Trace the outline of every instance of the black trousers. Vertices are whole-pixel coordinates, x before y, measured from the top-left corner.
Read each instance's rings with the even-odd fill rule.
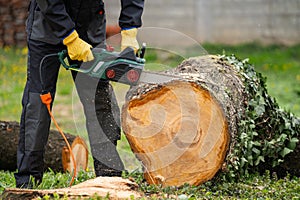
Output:
[[[47,111],[46,106],[41,103],[40,96],[43,90],[51,93],[53,100],[55,99],[56,86],[60,65],[56,53],[64,49],[65,45],[51,45],[38,41],[28,40],[28,59],[27,80],[22,99],[22,106],[23,106],[20,123],[20,132],[19,143],[17,153],[17,164],[18,170],[15,174],[16,183],[17,187],[29,187],[30,175],[39,183],[42,179],[44,168],[44,154],[45,148],[48,138],[51,119]],[[80,99],[83,105],[86,121],[86,125],[89,137],[96,175],[99,176],[119,176],[124,169],[123,164],[116,150],[116,146],[117,142],[120,138],[120,113],[114,93],[111,86],[108,82],[92,78],[84,74],[72,72],[72,76]],[[40,68],[40,64],[43,57],[44,60]]]

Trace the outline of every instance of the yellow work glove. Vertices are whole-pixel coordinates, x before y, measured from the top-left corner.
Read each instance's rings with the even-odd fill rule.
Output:
[[[63,44],[67,46],[68,54],[71,59],[85,62],[90,61],[94,59],[94,57],[91,50],[92,46],[86,42],[79,38],[78,34],[75,29],[74,31],[63,40]]]
[[[137,28],[131,28],[133,29],[123,30],[121,32],[122,39],[121,42],[121,51],[122,51],[126,48],[128,47],[132,47],[133,48],[135,53],[138,51],[139,47],[139,45],[136,37],[137,35]]]

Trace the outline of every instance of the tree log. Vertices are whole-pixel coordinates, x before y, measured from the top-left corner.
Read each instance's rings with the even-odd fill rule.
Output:
[[[123,179],[119,177],[97,177],[97,178],[86,181],[74,186],[68,188],[45,190],[33,190],[25,189],[7,188],[3,193],[1,199],[21,199],[26,200],[37,199],[42,198],[47,195],[50,197],[58,197],[65,199],[89,199],[93,198],[98,199],[98,197],[106,198],[111,199],[124,199],[139,198],[143,195],[136,191],[138,187],[137,184],[127,179]]]
[[[187,183],[194,185],[198,185],[214,177],[220,170],[231,177],[239,177],[253,171],[272,169],[276,166],[288,166],[285,170],[292,169],[300,175],[300,171],[286,163],[289,159],[284,160],[286,155],[291,156],[297,145],[299,146],[300,120],[289,113],[280,110],[275,100],[268,95],[263,77],[255,71],[252,65],[246,60],[242,61],[233,56],[226,57],[209,55],[187,59],[176,68],[163,73],[171,74],[182,78],[160,84],[140,84],[131,88],[126,95],[126,101],[122,109],[122,128],[136,157],[140,160],[144,169],[144,176],[149,184],[161,184],[165,186],[180,185]],[[284,125],[289,121],[289,129]],[[299,158],[296,165],[300,165]],[[276,131],[280,127],[281,131]]]
[[[48,170],[49,168],[55,172],[61,172],[66,171],[73,172],[73,165],[70,153],[62,137],[59,132],[54,130],[50,130],[48,142],[45,149],[45,154],[44,158],[45,164],[45,170]],[[16,158],[17,149],[20,127],[18,122],[10,122],[0,121],[0,170],[16,171],[17,167]],[[88,152],[87,147],[83,139],[67,133],[65,135],[72,147],[71,147],[74,154],[77,167],[77,170],[83,169],[84,171],[87,167],[88,161]]]

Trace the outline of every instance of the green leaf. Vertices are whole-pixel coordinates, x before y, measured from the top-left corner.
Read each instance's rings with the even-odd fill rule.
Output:
[[[281,156],[284,157],[288,154],[292,152],[294,150],[288,149],[290,148],[285,147],[280,153]]]
[[[288,149],[294,150],[296,148],[296,144],[300,141],[296,138],[292,138],[289,142],[288,147],[290,148]]]
[[[251,143],[255,146],[261,146],[261,143],[257,141],[251,141]]]
[[[253,149],[252,147],[252,151],[258,155],[260,155],[261,151],[258,149],[254,147]]]
[[[279,138],[277,140],[279,143],[281,141],[282,142],[286,140],[287,139],[287,135],[285,134],[281,134]]]
[[[251,154],[250,157],[249,155],[247,159],[250,165],[253,166],[253,156]]]
[[[254,123],[252,124],[250,124],[249,127],[250,129],[254,129],[256,127]]]
[[[261,116],[265,111],[265,106],[261,104],[255,107],[255,111],[257,115],[257,116]]]
[[[240,164],[241,166],[239,167],[243,167],[244,166],[247,161],[248,163],[247,158],[246,160],[243,156],[241,159],[241,163]]]
[[[258,136],[258,133],[254,131],[252,132],[253,136]]]
[[[259,156],[256,161],[255,163],[256,167],[260,162],[260,161],[265,162],[264,157],[263,156]]]
[[[268,142],[269,147],[270,146],[273,146],[276,142],[273,138],[272,140]]]

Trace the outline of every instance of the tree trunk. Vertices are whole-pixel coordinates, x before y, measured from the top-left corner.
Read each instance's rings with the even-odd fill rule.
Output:
[[[290,154],[298,143],[300,128],[300,122],[298,118],[280,110],[275,100],[267,94],[263,77],[246,61],[241,61],[234,57],[219,57],[210,55],[187,59],[176,68],[165,72],[182,78],[161,84],[140,84],[130,89],[127,94],[125,103],[122,110],[122,127],[132,149],[136,156],[142,163],[146,180],[152,184],[161,184],[165,186],[188,184],[198,185],[214,177],[220,169],[231,177],[244,175],[250,171],[259,171],[263,165],[263,169],[272,169],[285,163],[284,167],[289,166],[284,159],[286,155]],[[276,127],[283,126],[284,121],[290,122],[290,129],[276,132]],[[265,164],[272,163],[270,167]],[[284,133],[287,138],[282,138]],[[274,139],[276,144],[271,143]],[[293,144],[289,145],[292,139]]]
[[[47,195],[51,198],[57,199],[57,197],[64,199],[99,199],[99,197],[110,199],[126,199],[139,198],[143,195],[136,191],[138,187],[137,184],[127,179],[123,179],[119,177],[97,177],[97,178],[86,181],[74,186],[66,188],[59,189],[43,190],[34,190],[22,189],[8,188],[3,192],[2,196],[3,200],[16,199],[29,200],[42,198]]]
[[[20,127],[17,122],[10,122],[0,121],[0,170],[4,170],[15,171],[17,168],[17,160],[16,155],[19,135]],[[50,130],[48,142],[45,149],[45,171],[49,168],[54,171],[57,172],[67,171],[71,172],[73,169],[73,165],[70,153],[62,137],[58,132],[54,130]],[[76,160],[77,170],[86,169],[88,162],[88,152],[87,147],[84,141],[79,137],[69,134],[65,134],[65,135],[72,147],[71,147]]]

